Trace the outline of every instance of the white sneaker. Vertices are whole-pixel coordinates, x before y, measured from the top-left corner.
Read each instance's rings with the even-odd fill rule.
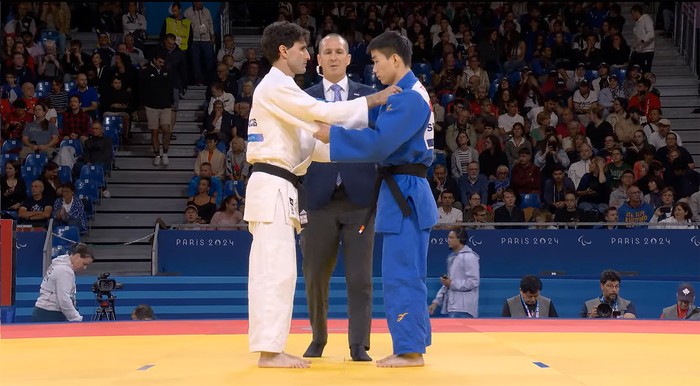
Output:
[[[167,166],[169,163],[168,155],[167,154],[163,154],[162,157],[162,164],[165,166]]]
[[[105,189],[102,193],[103,197],[106,198],[111,198],[111,193],[107,190]]]
[[[155,156],[153,161],[153,165],[155,166],[159,166],[161,162],[161,156]]]

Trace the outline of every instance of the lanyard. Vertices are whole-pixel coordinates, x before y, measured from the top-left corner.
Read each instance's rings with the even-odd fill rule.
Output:
[[[521,304],[522,304],[527,314],[528,319],[533,317],[533,315],[529,308],[522,298],[522,295],[520,295]],[[534,318],[539,318],[539,300],[537,300],[536,303],[535,310],[534,314]]]
[[[611,305],[612,310],[614,311],[618,311],[618,304],[617,297],[614,302]],[[600,303],[607,303],[602,295],[599,298]]]

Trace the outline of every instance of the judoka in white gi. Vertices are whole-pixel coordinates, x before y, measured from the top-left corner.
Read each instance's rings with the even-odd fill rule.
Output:
[[[345,102],[329,103],[317,100],[300,89],[293,79],[293,75],[306,73],[306,62],[310,59],[303,28],[288,22],[275,22],[263,30],[262,43],[263,53],[274,66],[256,88],[250,113],[247,158],[253,170],[247,186],[245,219],[253,236],[249,260],[249,348],[251,352],[260,352],[258,367],[287,367],[300,368],[309,367],[309,361],[283,352],[290,328],[297,274],[296,259],[295,230],[300,233],[301,227],[296,179],[304,175],[311,161],[329,162],[329,147],[314,139],[312,135],[318,128],[314,120],[354,128],[368,127],[368,109],[383,104],[389,96],[397,92],[398,88],[388,88],[379,93]]]

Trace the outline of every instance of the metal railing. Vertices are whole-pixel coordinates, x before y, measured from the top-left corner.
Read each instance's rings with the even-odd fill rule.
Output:
[[[674,14],[674,22],[673,43],[682,57],[685,63],[691,66],[693,73],[696,77],[700,76],[697,63],[700,58],[698,51],[698,29],[700,29],[698,23],[700,9],[692,2],[676,2]]]
[[[220,9],[220,34],[219,45],[223,48],[224,36],[227,34],[231,33],[230,7],[229,2],[222,2]]]
[[[522,229],[532,228],[541,230],[550,227],[554,227],[557,229],[579,229],[594,228],[605,229],[601,227],[614,226],[621,228],[654,228],[667,229],[668,225],[675,226],[680,225],[675,223],[649,222],[634,222],[632,223],[620,222],[522,222],[460,222],[456,223],[446,223],[437,225],[432,229],[437,230],[443,230],[459,228],[478,229],[487,229],[499,227],[507,227],[511,228],[516,227]],[[183,230],[247,230],[247,224],[240,224],[233,226],[228,226],[205,224],[173,224],[170,229]],[[690,227],[700,228],[700,222],[693,222],[686,224]]]
[[[158,257],[159,259],[158,250],[158,240],[160,228],[160,224],[156,223],[154,232],[153,237],[153,242],[151,248],[151,275],[153,276],[157,275],[158,265]]]
[[[46,272],[48,268],[51,264],[52,255],[53,235],[53,231],[54,221],[51,217],[48,224],[46,237],[44,242],[43,251],[43,267],[42,272]]]

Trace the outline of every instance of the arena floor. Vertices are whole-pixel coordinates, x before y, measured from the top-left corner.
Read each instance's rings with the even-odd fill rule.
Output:
[[[700,361],[700,323],[677,321],[590,320],[433,319],[433,346],[428,349],[425,368],[383,369],[372,363],[357,363],[350,361],[347,348],[346,321],[334,320],[329,323],[330,335],[324,358],[313,360],[311,369],[260,369],[255,366],[257,357],[247,351],[247,321],[172,321],[93,323],[49,325],[4,325],[0,327],[0,382],[3,386],[98,385],[351,385],[602,385],[654,385],[693,384]],[[378,360],[391,353],[391,341],[384,322],[377,320],[373,325],[371,356]],[[311,337],[308,321],[294,320],[287,351],[298,356],[304,351]]]

